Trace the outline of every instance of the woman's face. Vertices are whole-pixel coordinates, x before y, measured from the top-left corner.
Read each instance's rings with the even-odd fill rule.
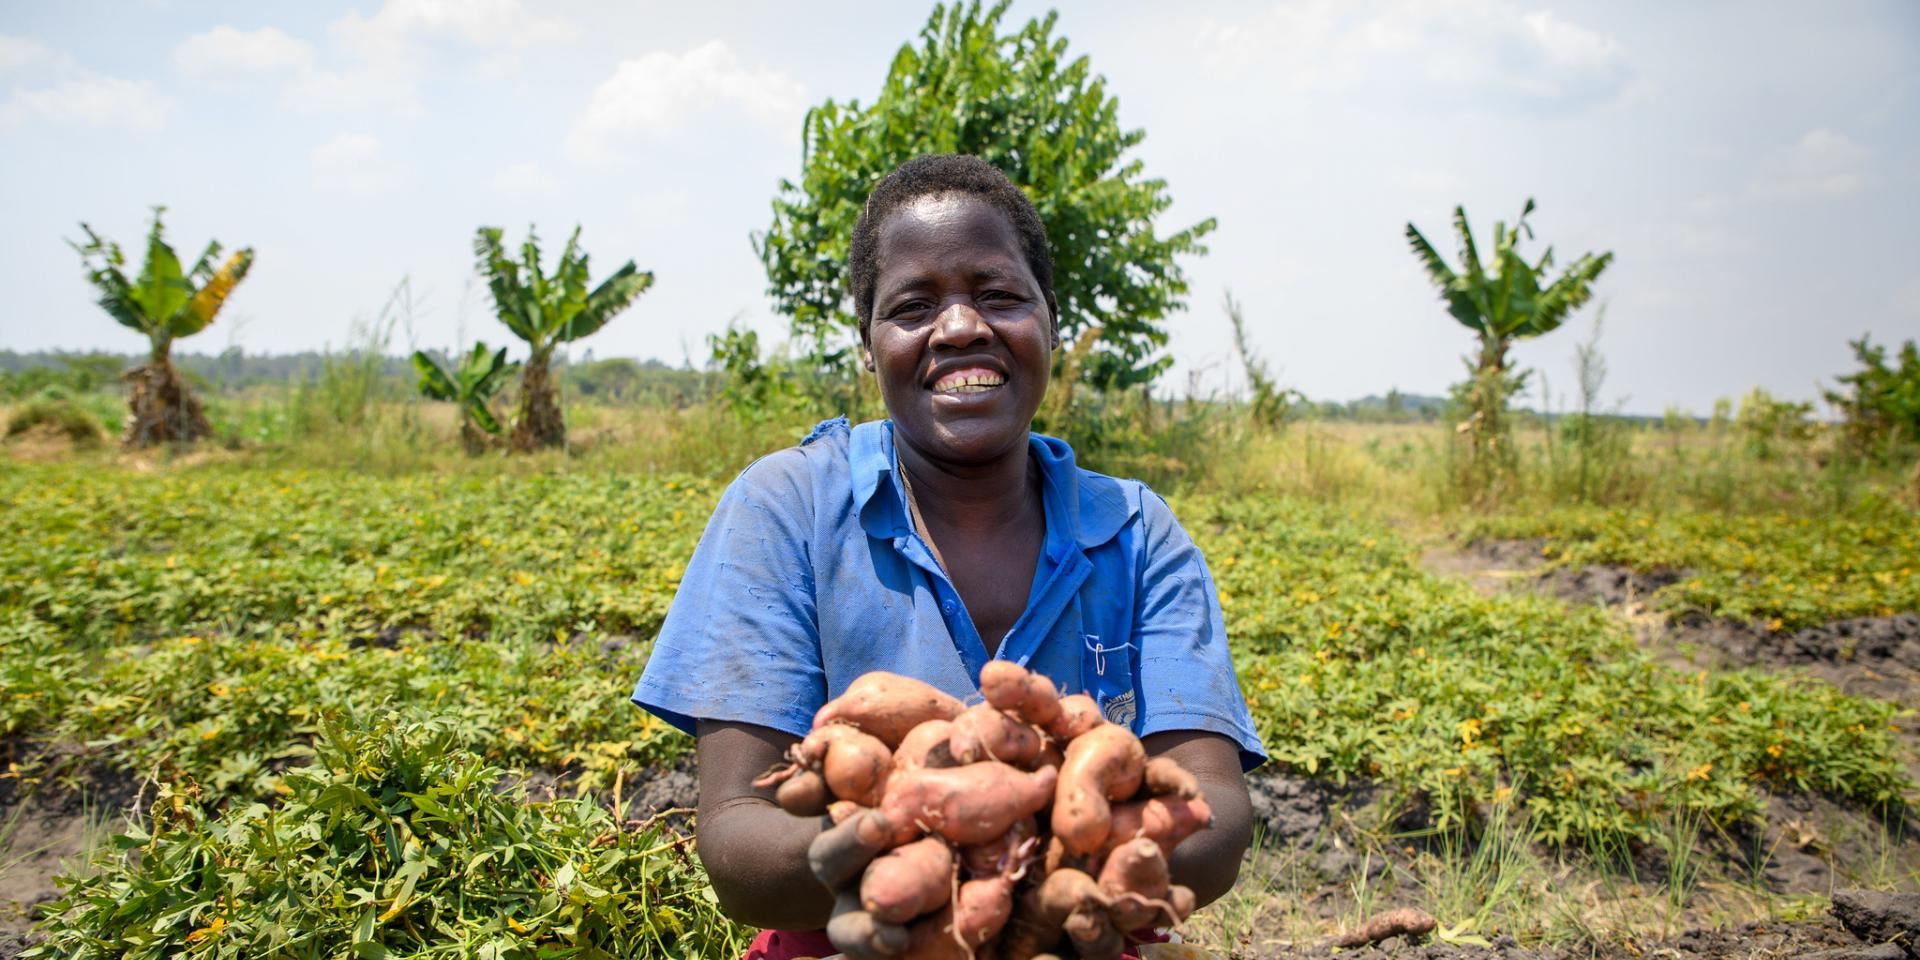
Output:
[[[1028,265],[1013,226],[998,210],[969,194],[925,196],[893,212],[877,231],[875,300],[867,347],[885,404],[901,438],[926,456],[957,464],[979,464],[1024,449],[1031,421],[1047,389],[1055,327],[1044,293]]]

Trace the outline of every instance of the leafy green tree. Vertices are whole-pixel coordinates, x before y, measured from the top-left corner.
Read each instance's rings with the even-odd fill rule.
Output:
[[[1531,240],[1533,233],[1526,220],[1536,207],[1530,197],[1511,231],[1503,221],[1495,223],[1493,256],[1483,264],[1463,207],[1456,207],[1452,222],[1461,244],[1459,270],[1454,269],[1410,221],[1405,232],[1411,248],[1438,289],[1451,317],[1477,334],[1480,342],[1479,354],[1467,359],[1469,379],[1455,388],[1456,397],[1468,413],[1459,430],[1472,438],[1472,463],[1478,471],[1510,463],[1511,451],[1506,411],[1512,396],[1525,385],[1526,372],[1510,370],[1508,352],[1514,341],[1543,335],[1559,327],[1573,311],[1592,298],[1592,285],[1612,260],[1613,253],[1583,254],[1556,277],[1548,280],[1554,261],[1550,246],[1536,262],[1529,263],[1517,249],[1522,232]]]
[[[565,425],[549,370],[555,347],[593,334],[630,305],[653,284],[653,273],[640,271],[629,259],[598,285],[589,289],[589,256],[577,246],[581,228],[576,226],[551,275],[543,273],[537,237],[531,227],[518,263],[509,258],[502,244],[501,228],[480,227],[474,240],[478,271],[488,282],[500,320],[517,336],[527,342],[531,351],[522,376],[518,414],[509,440],[512,449],[522,452],[565,444]]]
[[[1865,336],[1849,343],[1862,369],[1835,378],[1849,390],[1824,390],[1826,400],[1842,413],[1846,438],[1858,454],[1893,456],[1899,451],[1920,442],[1920,348],[1913,339],[1903,342],[1894,365],[1888,363],[1888,347],[1871,343],[1870,337]]]
[[[477,342],[457,367],[449,371],[423,351],[414,351],[411,362],[419,375],[419,388],[422,394],[432,399],[453,402],[460,409],[462,419],[460,434],[464,448],[469,455],[479,455],[504,432],[502,426],[489,407],[490,401],[520,364],[507,362],[505,346],[490,354],[484,342]]]
[[[98,302],[116,321],[147,336],[150,345],[147,362],[121,375],[129,387],[129,416],[123,442],[135,448],[169,442],[187,442],[210,436],[212,431],[199,402],[171,362],[173,340],[199,333],[211,324],[233,289],[248,274],[255,252],[245,247],[220,262],[221,244],[212,240],[190,268],[184,268],[177,254],[164,238],[163,222],[164,206],[155,206],[147,242],[145,261],[139,276],[130,279],[124,272],[127,260],[119,244],[102,238],[83,222],[86,244],[68,243],[82,256],[88,282],[99,292]]]
[[[1053,36],[1053,12],[1009,34],[1000,31],[1006,0],[984,8],[977,2],[936,6],[918,40],[898,50],[878,97],[869,105],[829,100],[808,111],[803,128],[803,167],[799,183],[782,180],[769,230],[753,239],[767,274],[770,294],[823,367],[843,375],[852,370],[857,324],[849,296],[845,256],[866,195],[882,176],[913,156],[932,153],[976,154],[995,165],[1027,192],[1045,224],[1052,246],[1063,342],[1074,343],[1083,330],[1098,328],[1098,346],[1080,368],[1083,380],[1106,389],[1151,382],[1171,361],[1157,354],[1168,340],[1161,320],[1183,304],[1189,285],[1176,257],[1206,252],[1199,240],[1216,226],[1211,218],[1162,236],[1154,222],[1173,202],[1164,180],[1144,177],[1142,161],[1127,154],[1145,135],[1119,126],[1117,102],[1084,56],[1068,58],[1066,38]]]

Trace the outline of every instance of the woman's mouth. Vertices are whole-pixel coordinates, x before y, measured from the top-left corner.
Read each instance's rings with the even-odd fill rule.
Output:
[[[939,378],[933,385],[933,391],[937,394],[973,394],[982,393],[998,388],[1005,383],[1005,376],[995,371],[985,368],[966,368],[947,373]]]

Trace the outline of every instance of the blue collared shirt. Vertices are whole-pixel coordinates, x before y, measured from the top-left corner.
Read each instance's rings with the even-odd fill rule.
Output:
[[[851,426],[838,418],[820,424],[800,445],[755,461],[727,488],[694,553],[631,699],[689,734],[696,719],[752,723],[804,737],[818,708],[864,673],[881,669],[922,679],[964,700],[978,702],[977,677],[989,656],[955,588],[913,526],[895,466],[891,421]],[[1064,691],[1092,693],[1107,717],[1143,735],[1168,731],[1208,731],[1236,742],[1247,770],[1266,759],[1233,670],[1217,592],[1202,556],[1162,500],[1143,484],[1079,469],[1065,441],[1032,434],[1029,450],[1041,473],[1046,534],[1025,609],[994,654],[1049,676]]]

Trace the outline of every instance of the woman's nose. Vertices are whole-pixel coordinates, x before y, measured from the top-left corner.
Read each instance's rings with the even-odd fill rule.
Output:
[[[980,313],[970,303],[956,302],[947,306],[938,316],[932,332],[932,346],[966,347],[985,341],[990,335],[989,327]]]

